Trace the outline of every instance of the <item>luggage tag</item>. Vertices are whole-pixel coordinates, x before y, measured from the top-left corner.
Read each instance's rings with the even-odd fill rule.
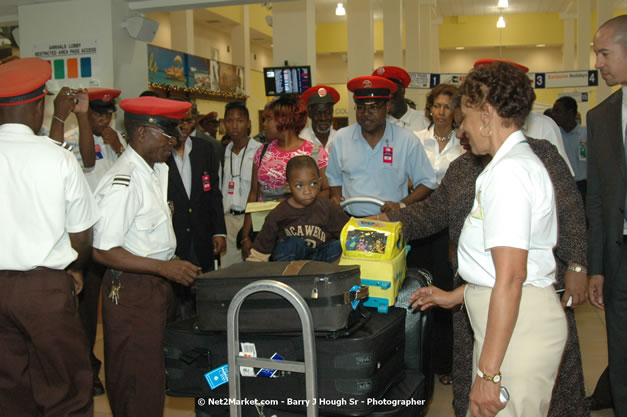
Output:
[[[256,376],[259,377],[265,377],[267,378],[274,377],[277,372],[277,370],[263,368],[258,371],[258,372]],[[272,360],[283,360],[285,359],[278,354],[279,353],[275,353],[269,358]]]
[[[385,146],[383,149],[383,163],[388,164],[392,164],[393,162],[393,148],[388,146]]]
[[[96,160],[103,159],[103,156],[101,148],[99,144],[95,144],[95,148]]]
[[[206,170],[203,174],[202,179],[203,186],[203,190],[206,192],[211,190],[210,177]]]
[[[351,301],[351,305],[353,310],[356,310],[361,300],[360,299],[356,299],[356,300]],[[359,285],[355,285],[348,291],[350,292],[357,291],[361,289],[361,286]]]
[[[219,367],[208,372],[204,375],[209,385],[212,390],[224,384],[228,383],[229,380],[228,375],[228,363]]]
[[[244,357],[257,357],[256,347],[254,343],[241,343],[241,351],[239,352],[239,356]],[[256,377],[253,367],[240,366],[240,372],[241,376],[250,377]]]
[[[228,193],[229,195],[233,195],[234,194],[235,186],[235,182],[233,181],[229,181],[228,184]]]

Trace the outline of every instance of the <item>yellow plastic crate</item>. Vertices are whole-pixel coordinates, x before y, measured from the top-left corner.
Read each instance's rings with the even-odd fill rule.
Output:
[[[396,258],[399,253],[405,253],[405,243],[402,233],[402,227],[400,222],[387,222],[369,219],[361,219],[351,218],[346,224],[342,230],[340,238],[343,250],[343,256],[349,258],[370,259],[391,260]]]

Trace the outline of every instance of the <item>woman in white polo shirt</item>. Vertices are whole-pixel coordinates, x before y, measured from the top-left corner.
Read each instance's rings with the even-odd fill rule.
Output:
[[[535,95],[526,76],[520,69],[504,62],[473,69],[462,86],[462,111],[464,118],[460,128],[469,139],[473,154],[490,154],[493,158],[476,180],[474,205],[463,226],[458,248],[459,274],[468,284],[449,293],[438,293],[438,300],[431,299],[432,292],[427,288],[415,294],[413,304],[426,306],[434,302],[439,305],[450,306],[465,302],[474,333],[473,367],[476,373],[470,396],[470,414],[474,416],[547,416],[551,395],[567,336],[565,315],[552,285],[555,281],[556,265],[552,250],[557,241],[557,221],[553,186],[545,168],[530,148],[520,128],[530,111]],[[510,392],[510,401],[502,404],[498,396],[502,385]]]

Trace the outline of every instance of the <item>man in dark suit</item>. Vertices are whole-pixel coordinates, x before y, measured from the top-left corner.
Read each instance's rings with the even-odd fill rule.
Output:
[[[211,145],[205,140],[190,136],[194,128],[195,121],[191,109],[183,118],[179,126],[182,135],[167,162],[169,166],[168,202],[172,211],[173,225],[177,241],[176,255],[201,267],[204,272],[214,269],[214,255],[223,252],[226,247],[226,229],[224,218],[221,193],[219,187],[218,165]],[[169,318],[180,319],[191,317],[195,311],[192,295],[187,287],[174,285],[175,301],[175,308]]]
[[[588,153],[587,213],[589,222],[589,297],[592,304],[605,311],[608,340],[609,377],[616,416],[627,416],[627,326],[627,216],[625,209],[627,176],[626,163],[627,148],[624,135],[627,122],[627,99],[623,91],[627,86],[627,15],[621,15],[606,22],[598,29],[594,37],[595,66],[609,87],[617,85],[622,87],[587,114]]]

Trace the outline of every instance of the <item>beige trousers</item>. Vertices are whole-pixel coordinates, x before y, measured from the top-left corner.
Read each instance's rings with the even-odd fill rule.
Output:
[[[243,262],[241,255],[241,250],[236,248],[236,235],[243,225],[245,215],[233,215],[229,213],[225,213],[224,217],[227,231],[227,246],[226,253],[223,254],[221,258],[221,267],[224,268],[236,263]]]
[[[498,417],[545,417],[548,413],[553,389],[567,338],[567,327],[565,315],[553,286],[542,288],[531,286],[523,286],[518,318],[501,367],[502,380],[501,384],[509,391],[510,399],[505,408],[498,413]],[[492,288],[468,284],[465,290],[465,303],[474,334],[473,367],[473,384],[485,337],[490,299]],[[466,416],[471,416],[470,408]]]

